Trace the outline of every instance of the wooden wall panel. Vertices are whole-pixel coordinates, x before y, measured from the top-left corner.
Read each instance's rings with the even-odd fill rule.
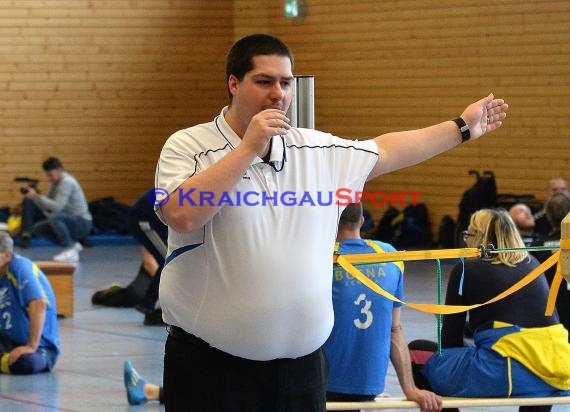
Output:
[[[509,119],[500,131],[414,167],[386,175],[367,185],[368,191],[422,191],[420,200],[428,205],[434,231],[444,213],[456,216],[461,193],[473,182],[467,170],[494,170],[500,193],[530,193],[542,198],[547,179],[558,174],[568,178],[570,113],[570,3],[564,0],[524,1],[505,0],[488,5],[462,0],[436,2],[425,0],[304,0],[306,16],[295,21],[283,18],[283,0],[228,0],[216,2],[189,0],[0,0],[0,141],[2,145],[0,168],[5,183],[0,188],[0,204],[11,203],[18,185],[11,182],[14,175],[41,176],[40,161],[52,154],[60,155],[67,166],[85,185],[89,199],[110,195],[129,202],[152,183],[156,158],[165,139],[176,129],[211,119],[227,101],[223,60],[233,40],[254,32],[267,32],[281,37],[292,47],[296,58],[295,73],[316,75],[316,127],[344,137],[366,139],[385,132],[425,126],[457,116],[473,100],[492,92],[509,100]],[[375,218],[379,218],[386,208],[369,206]]]
[[[172,132],[196,123],[210,120],[227,101],[224,78],[224,56],[233,38],[231,1],[160,0],[0,0],[0,119],[0,143],[3,149],[0,153],[0,167],[3,183],[0,187],[0,205],[19,203],[18,184],[11,181],[15,175],[26,175],[43,179],[41,186],[47,187],[40,164],[49,155],[59,156],[68,170],[82,182],[89,200],[109,195],[129,204],[152,185],[157,157],[164,142]]]
[[[474,181],[467,173],[470,169],[495,171],[499,193],[529,193],[543,199],[546,184],[550,177],[561,175],[569,180],[570,80],[570,5],[569,1],[522,1],[506,0],[488,5],[461,0],[436,2],[425,0],[396,1],[358,0],[305,0],[305,17],[294,21],[283,18],[283,2],[277,1],[264,10],[266,26],[261,28],[284,39],[295,52],[297,74],[315,74],[316,127],[348,138],[366,139],[385,132],[427,126],[459,115],[467,104],[492,92],[510,103],[509,117],[501,130],[476,142],[471,142],[417,166],[383,176],[367,185],[368,191],[422,191],[419,200],[428,205],[435,233],[444,213],[456,218],[461,195]],[[236,22],[235,33],[247,34],[247,20]],[[379,219],[386,209],[367,204],[375,218]],[[234,1],[246,12],[249,1]]]

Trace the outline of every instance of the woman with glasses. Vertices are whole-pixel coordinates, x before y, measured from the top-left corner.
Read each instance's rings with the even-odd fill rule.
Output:
[[[442,354],[430,356],[437,348],[434,343],[419,340],[409,344],[418,386],[423,385],[441,395],[468,397],[536,397],[570,395],[570,346],[568,342],[568,332],[560,323],[556,312],[551,316],[544,316],[550,288],[543,273],[536,279],[518,291],[496,302],[469,310],[469,325],[474,332],[474,346],[465,346],[463,340],[466,312],[443,316],[442,341]],[[498,295],[522,279],[539,265],[538,261],[525,250],[512,250],[507,252],[493,253],[490,257],[469,259],[458,263],[451,271],[445,301],[445,305],[471,305],[483,303]],[[493,246],[497,249],[511,249],[524,248],[524,244],[514,223],[505,210],[483,209],[472,214],[467,231],[462,232],[467,247]],[[551,406],[521,406],[520,411],[549,411]]]

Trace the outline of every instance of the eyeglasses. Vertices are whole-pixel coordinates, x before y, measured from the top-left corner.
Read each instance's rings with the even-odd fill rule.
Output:
[[[469,237],[475,236],[475,234],[474,233],[470,233],[470,232],[466,230],[462,232],[462,234],[464,242],[466,242]]]

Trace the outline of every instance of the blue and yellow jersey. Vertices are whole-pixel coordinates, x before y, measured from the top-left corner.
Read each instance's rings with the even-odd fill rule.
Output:
[[[56,303],[54,292],[45,274],[29,259],[14,253],[6,275],[0,278],[0,334],[19,346],[28,343],[30,323],[27,308],[30,301],[37,299],[42,299],[47,303],[46,318],[39,347],[54,348],[59,354],[60,346],[58,331]]]
[[[329,377],[327,390],[331,392],[365,395],[376,395],[384,390],[385,377],[389,363],[392,317],[394,308],[401,306],[401,303],[394,302],[372,291],[339,266],[335,265],[333,271],[332,289],[334,314],[335,318],[333,329],[329,338],[323,347],[329,361]],[[362,272],[386,291],[400,299],[404,299],[403,262],[387,262],[356,265]],[[335,253],[346,255],[391,252],[396,251],[390,244],[357,238],[344,240],[335,246]]]

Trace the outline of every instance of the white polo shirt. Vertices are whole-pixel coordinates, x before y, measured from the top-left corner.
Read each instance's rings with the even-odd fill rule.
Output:
[[[274,164],[267,164],[257,157],[236,187],[227,195],[223,208],[202,228],[189,233],[179,233],[169,228],[168,255],[160,283],[160,301],[165,321],[199,337],[214,347],[236,356],[256,360],[300,357],[313,352],[325,342],[333,326],[332,285],[332,257],[339,216],[343,208],[336,204],[335,192],[342,188],[361,190],[378,157],[376,144],[372,141],[349,141],[311,129],[291,129],[287,135],[273,137],[270,159]],[[156,172],[156,187],[172,193],[189,177],[208,168],[240,144],[241,140],[224,120],[225,109],[213,121],[176,132],[168,139],[162,150]],[[182,207],[195,207],[188,202]]]

